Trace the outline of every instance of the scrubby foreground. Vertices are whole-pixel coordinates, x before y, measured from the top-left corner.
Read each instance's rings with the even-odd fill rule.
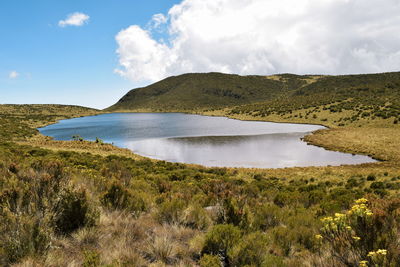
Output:
[[[82,148],[77,152],[66,143],[67,150],[62,149],[63,142],[46,141],[47,149],[31,146],[16,129],[28,125],[26,117],[22,116],[3,127],[1,131],[9,130],[8,136],[3,135],[0,147],[0,265],[35,266],[251,266],[399,266],[400,258],[399,238],[400,216],[400,172],[394,156],[387,162],[352,166],[266,170],[208,168],[158,161],[131,156],[118,150],[97,153],[103,144],[82,141]],[[41,121],[52,121],[51,117],[41,116]],[[19,143],[11,142],[16,136]],[[28,127],[29,133],[36,131]]]

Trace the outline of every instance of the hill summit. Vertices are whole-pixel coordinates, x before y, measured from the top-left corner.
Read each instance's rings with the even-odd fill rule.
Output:
[[[240,106],[245,107],[252,104],[251,109],[261,112],[268,107],[283,108],[293,110],[318,106],[339,102],[351,102],[383,107],[390,105],[390,110],[396,110],[400,100],[400,71],[390,73],[330,76],[316,75],[305,75],[283,74],[267,76],[243,76],[231,74],[213,73],[193,73],[170,77],[145,87],[131,90],[115,104],[105,110],[108,111],[150,111],[155,112],[160,111],[189,111],[211,109],[231,108]]]

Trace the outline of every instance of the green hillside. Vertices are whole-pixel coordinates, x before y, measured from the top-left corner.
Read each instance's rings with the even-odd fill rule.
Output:
[[[264,117],[273,114],[290,117],[293,112],[297,110],[311,109],[304,116],[317,115],[322,110],[327,110],[331,113],[342,113],[346,111],[350,111],[355,112],[345,121],[356,121],[363,118],[372,119],[378,118],[383,119],[387,119],[391,118],[397,123],[400,116],[400,72],[394,73],[371,74],[357,75],[333,76],[324,76],[315,81],[304,86],[291,91],[290,95],[282,95],[278,98],[242,106],[235,108],[230,112],[233,114],[250,114]],[[284,76],[280,76],[284,82],[285,80]]]
[[[55,123],[59,120],[71,118],[75,117],[95,115],[100,113],[100,110],[85,107],[68,105],[46,104],[24,104],[18,105],[12,104],[0,105],[0,141],[4,140],[19,139],[25,139],[38,133],[38,132],[35,128],[41,127],[51,123]]]
[[[164,111],[187,110],[224,107],[252,103],[257,101],[274,99],[306,84],[308,76],[299,77],[296,79],[291,79],[287,82],[284,82],[264,76],[244,76],[216,73],[199,73],[195,74],[187,74],[171,77],[146,87],[131,90],[114,105],[108,108],[109,111],[122,110],[138,110],[143,109],[155,111]]]

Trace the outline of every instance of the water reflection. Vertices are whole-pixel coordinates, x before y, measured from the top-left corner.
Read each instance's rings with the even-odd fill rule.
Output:
[[[246,135],[240,136],[216,136],[194,137],[152,139],[126,143],[126,147],[144,156],[176,162],[181,162],[199,164],[207,166],[234,167],[247,167],[276,168],[300,166],[319,166],[349,164],[356,164],[375,161],[365,156],[354,155],[331,151],[328,151],[318,147],[308,145],[300,140],[306,133],[287,133],[285,134],[271,134],[251,136]]]
[[[213,117],[175,113],[115,113],[67,120],[39,129],[41,133],[53,137],[57,140],[71,140],[72,135],[79,135],[88,140],[94,140],[98,137],[109,143],[122,147],[126,147],[141,155],[174,162],[193,163],[208,166],[277,168],[299,166],[316,166],[367,163],[375,161],[368,157],[324,150],[325,149],[309,145],[301,141],[302,137],[309,132],[324,128],[317,125],[278,123],[247,121],[241,121],[220,117]]]

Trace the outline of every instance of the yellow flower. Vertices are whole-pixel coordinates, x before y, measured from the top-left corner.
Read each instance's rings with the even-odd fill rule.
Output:
[[[322,235],[318,234],[314,236],[316,237],[315,238],[319,240],[323,238]]]
[[[357,236],[353,236],[352,238],[356,241],[359,241],[361,238]]]
[[[351,226],[346,226],[347,231],[348,230],[351,230],[352,229]]]
[[[357,205],[358,204],[364,204],[368,203],[368,200],[364,198],[360,198],[362,199],[359,199],[355,201]]]
[[[387,250],[383,249],[380,249],[376,251],[377,254],[386,255],[387,254]]]
[[[376,252],[372,251],[370,252],[369,252],[367,256],[370,257],[371,257],[375,256]]]
[[[334,220],[333,219],[332,217],[324,217],[326,218],[322,218],[321,221],[325,223],[328,223]]]
[[[360,261],[359,263],[359,267],[367,267],[368,265],[368,261],[362,260],[364,261]]]

